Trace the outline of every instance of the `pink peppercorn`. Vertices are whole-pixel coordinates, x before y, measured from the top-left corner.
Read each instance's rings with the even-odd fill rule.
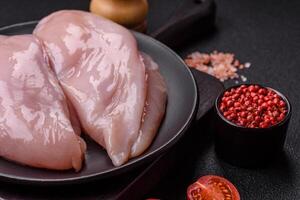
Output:
[[[238,87],[225,92],[221,100],[219,107],[224,117],[228,120],[236,124],[244,127],[253,128],[266,128],[274,125],[280,122],[285,118],[287,111],[287,106],[285,101],[275,92],[267,88],[264,88],[258,85],[242,85]]]

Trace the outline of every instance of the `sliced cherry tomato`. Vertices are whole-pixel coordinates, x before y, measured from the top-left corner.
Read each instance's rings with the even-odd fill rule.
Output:
[[[240,200],[240,196],[238,191],[234,185],[230,182],[224,178],[218,176],[210,175],[206,175],[208,176],[204,176],[199,179],[194,183],[188,187],[187,192],[187,200]]]

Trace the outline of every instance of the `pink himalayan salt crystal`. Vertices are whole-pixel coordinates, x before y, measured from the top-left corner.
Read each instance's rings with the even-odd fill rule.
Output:
[[[235,58],[234,54],[230,53],[226,53],[214,51],[213,52],[209,54],[197,52],[191,53],[193,54],[188,55],[185,61],[188,66],[209,74],[216,77],[217,78],[221,81],[224,81],[230,79],[236,79],[240,77],[237,72],[238,69],[249,68],[251,64],[248,62],[244,64],[241,64],[240,61]],[[243,81],[248,80],[243,75]]]

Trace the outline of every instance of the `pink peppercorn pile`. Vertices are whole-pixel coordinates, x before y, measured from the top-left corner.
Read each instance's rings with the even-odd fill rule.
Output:
[[[242,85],[238,87],[230,89],[230,90],[225,92],[223,96],[219,105],[219,108],[225,118],[230,121],[240,126],[252,128],[265,128],[269,127],[278,123],[284,119],[287,113],[287,107],[286,103],[277,93],[272,90],[256,85]]]

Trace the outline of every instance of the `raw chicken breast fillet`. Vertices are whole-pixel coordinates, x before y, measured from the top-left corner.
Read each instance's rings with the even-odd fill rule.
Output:
[[[85,150],[85,143],[75,132],[69,119],[70,115],[66,99],[56,77],[53,72],[49,67],[47,58],[41,44],[37,38],[31,35],[23,35],[21,36],[0,36],[0,66],[1,70],[0,77],[0,156],[16,162],[35,167],[60,170],[71,169],[80,170],[83,161]],[[71,121],[77,123],[76,118]],[[78,123],[73,126],[79,127]]]
[[[146,80],[145,67],[139,54],[136,41],[132,34],[126,29],[121,26],[101,17],[82,11],[58,11],[45,18],[39,23],[34,31],[35,35],[42,39],[51,60],[51,64],[62,86],[65,93],[77,112],[79,118],[82,126],[87,134],[98,143],[105,148],[114,165],[118,166],[123,164],[130,158],[131,148],[139,136],[139,132],[146,96]]]
[[[135,157],[141,154],[149,147],[157,132],[165,112],[166,107],[167,95],[167,88],[163,78],[160,74],[159,70],[159,66],[153,61],[151,57],[143,53],[142,52],[143,61],[145,65],[146,69],[147,79],[147,84],[148,86],[146,100],[144,107],[144,114],[142,120],[138,138],[133,145],[131,151],[131,157]]]

